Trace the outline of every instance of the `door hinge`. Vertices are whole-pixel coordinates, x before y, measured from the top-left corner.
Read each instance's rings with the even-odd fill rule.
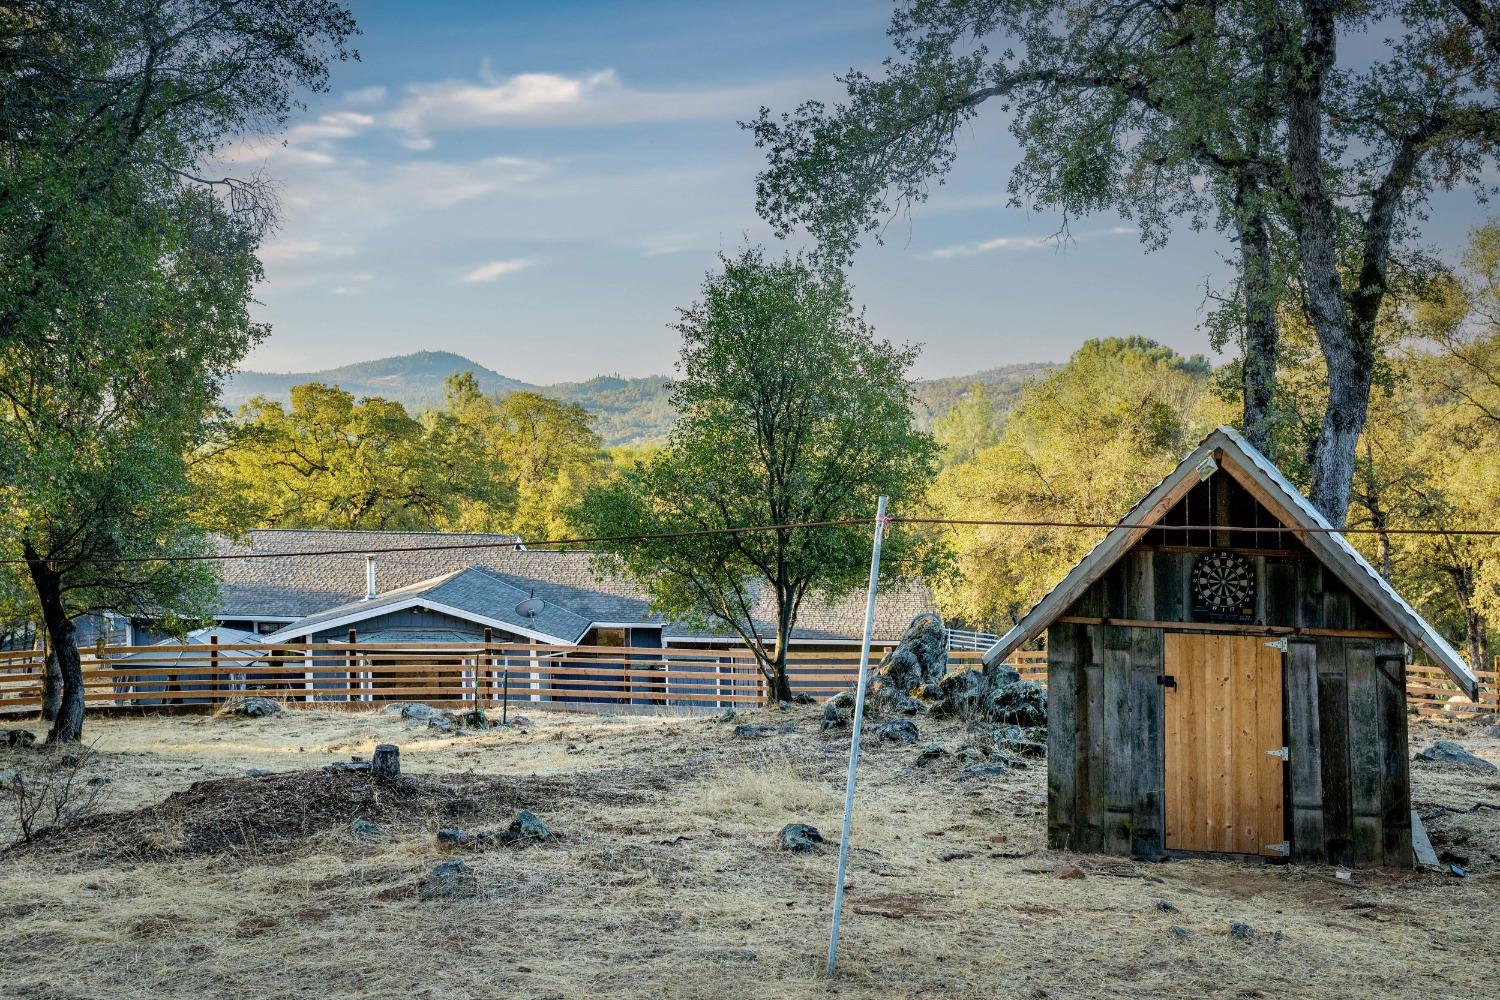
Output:
[[[1266,755],[1280,758],[1283,761],[1289,761],[1289,748],[1285,746],[1265,751]]]
[[[1289,856],[1290,852],[1290,842],[1284,839],[1283,841],[1271,844],[1264,845],[1265,849],[1279,854],[1282,856]]]
[[[1160,686],[1176,689],[1177,685],[1175,677],[1170,675],[1157,675],[1157,682]]]
[[[1285,653],[1288,651],[1288,640],[1285,636],[1274,640],[1265,642],[1264,645],[1269,648],[1275,648]]]

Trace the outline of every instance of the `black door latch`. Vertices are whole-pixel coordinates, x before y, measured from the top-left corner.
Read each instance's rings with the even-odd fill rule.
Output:
[[[1176,690],[1177,684],[1175,677],[1168,675],[1158,675],[1156,679],[1158,684]]]

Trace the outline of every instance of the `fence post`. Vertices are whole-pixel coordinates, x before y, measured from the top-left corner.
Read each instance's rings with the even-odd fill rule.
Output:
[[[209,637],[210,653],[210,702],[211,706],[219,705],[220,669],[220,659],[217,647],[219,643],[219,636],[212,632]]]
[[[358,687],[362,689],[364,685],[362,678],[356,678],[358,662],[354,647],[357,641],[357,632],[356,628],[349,628],[347,634],[347,642],[350,648],[346,652],[346,689],[345,702],[356,700],[352,692],[356,687],[355,680],[360,680]],[[362,692],[359,696],[359,700],[363,700]]]
[[[482,702],[494,702],[493,681],[493,674],[494,660],[490,648],[494,640],[492,627],[484,627],[483,634],[484,650],[482,671],[477,671],[476,685],[480,676],[485,679],[481,689],[482,693],[478,699]]]
[[[866,685],[873,627],[882,542],[887,522],[886,514],[888,498],[880,495],[877,503],[864,628],[851,727],[851,746],[846,782],[846,794],[836,876],[832,921],[826,967],[827,976],[834,975],[840,932],[842,907],[857,774],[858,758],[866,692]]]

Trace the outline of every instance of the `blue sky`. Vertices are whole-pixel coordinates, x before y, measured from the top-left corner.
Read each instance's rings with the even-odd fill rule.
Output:
[[[239,144],[228,155],[243,167],[264,169],[281,186],[282,224],[264,249],[268,278],[258,291],[258,318],[271,322],[274,334],[244,364],[258,370],[303,371],[421,349],[456,351],[512,377],[544,383],[618,372],[629,376],[669,372],[677,352],[673,309],[692,301],[717,251],[771,238],[754,213],[753,180],[762,158],[737,124],[764,103],[780,111],[808,97],[837,98],[833,74],[854,66],[873,70],[890,49],[884,31],[891,6],[881,0],[819,0],[815,3],[362,2],[351,0],[360,25],[362,62],[336,66],[332,92],[312,100],[281,141]],[[1002,117],[992,112],[966,133],[956,173],[912,218],[891,225],[885,246],[866,248],[852,269],[857,298],[882,336],[924,345],[917,375],[960,374],[1011,362],[1061,360],[1089,336],[1141,334],[1188,352],[1208,350],[1200,325],[1205,282],[1219,280],[1224,243],[1212,234],[1180,233],[1165,250],[1145,254],[1129,226],[1110,215],[1076,221],[1066,247],[1048,241],[1059,218],[1006,206],[1005,181],[1014,153]],[[1452,250],[1481,213],[1465,195],[1440,197],[1428,235]]]

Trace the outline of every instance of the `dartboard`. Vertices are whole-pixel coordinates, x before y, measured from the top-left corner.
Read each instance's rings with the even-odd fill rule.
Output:
[[[1201,555],[1195,563],[1191,576],[1194,613],[1196,617],[1212,620],[1246,622],[1253,620],[1255,601],[1255,580],[1252,566],[1248,558],[1237,553],[1225,551],[1213,551]]]

